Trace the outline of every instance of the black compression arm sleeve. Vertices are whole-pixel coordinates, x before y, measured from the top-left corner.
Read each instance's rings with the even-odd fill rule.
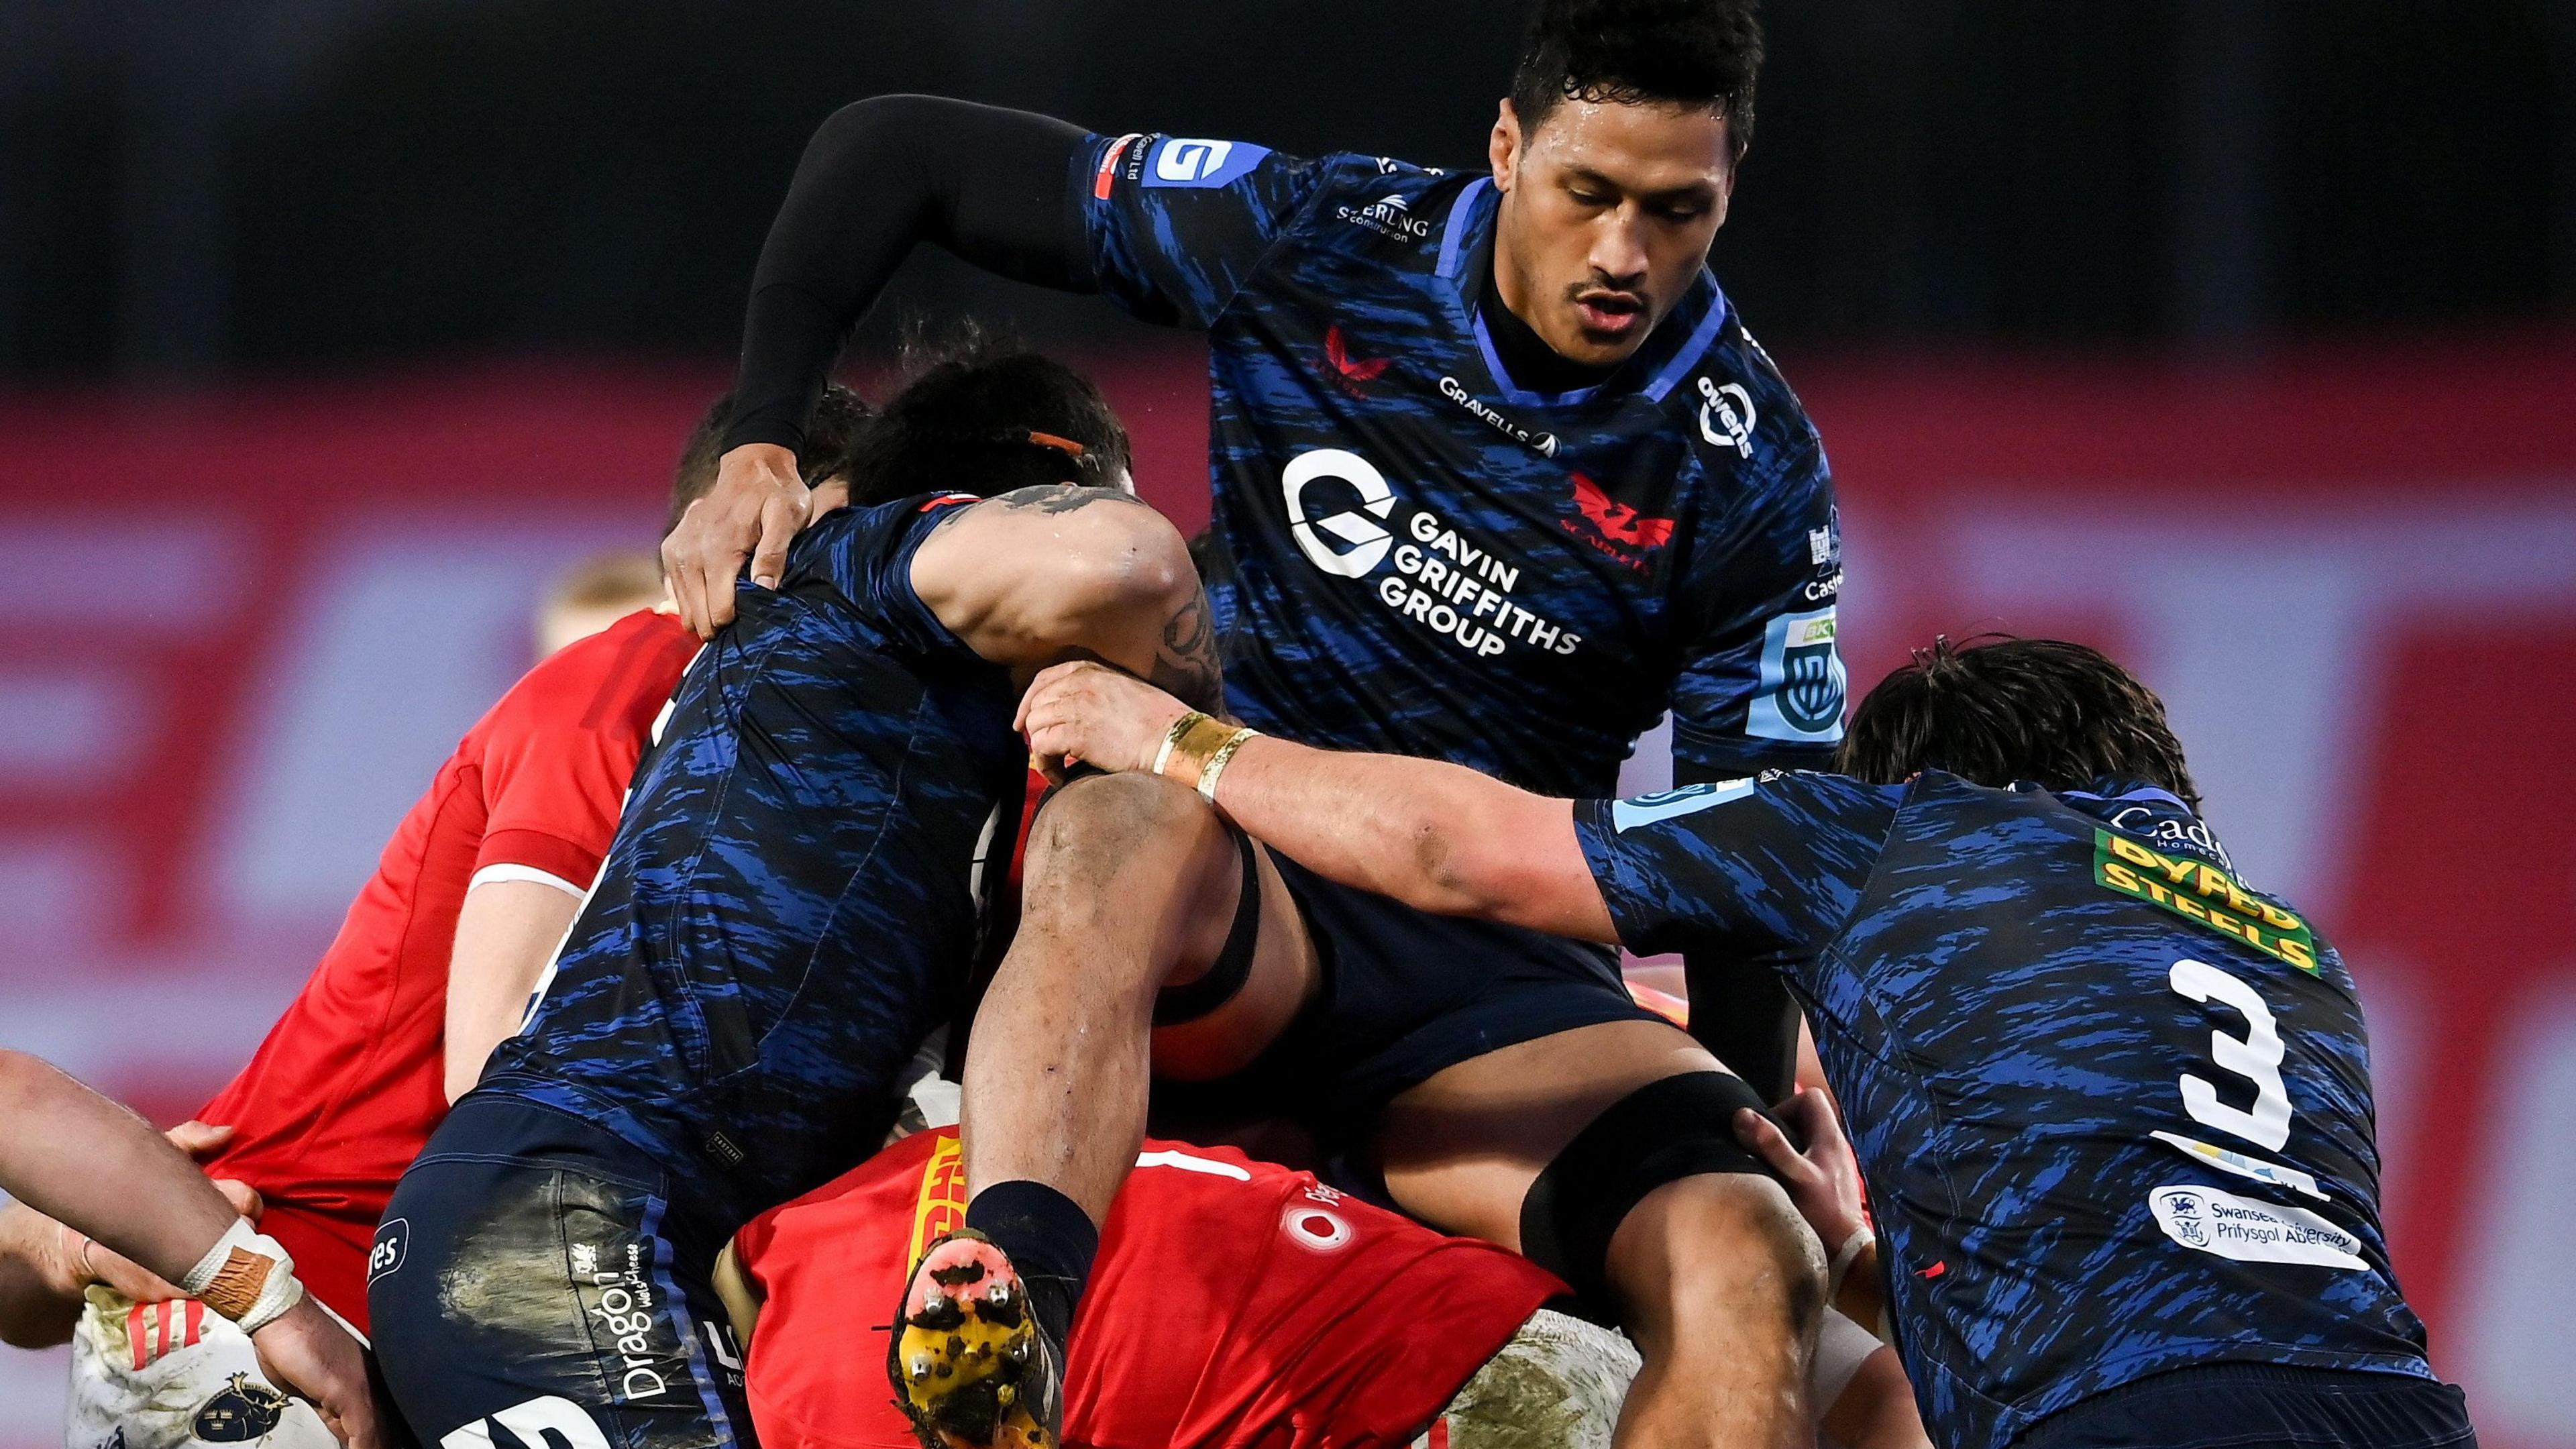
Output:
[[[1779,972],[1772,965],[1703,950],[1684,953],[1684,967],[1692,1036],[1770,1103],[1786,1099],[1794,1085],[1801,1015]],[[1709,783],[1721,777],[1719,772],[1675,760],[1675,785]]]
[[[1016,280],[1072,291],[1097,290],[1069,172],[1085,131],[1052,118],[929,96],[897,95],[859,101],[833,114],[810,141],[762,251],[754,277],[736,386],[736,410],[723,447],[759,442],[794,448],[846,335],[917,241],[933,241],[976,266]]]

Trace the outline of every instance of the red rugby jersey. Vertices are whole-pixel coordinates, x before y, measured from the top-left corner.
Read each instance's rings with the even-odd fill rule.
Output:
[[[261,1225],[294,1255],[299,1276],[322,1301],[362,1330],[366,1323],[365,1259],[392,1187],[443,1115],[443,1016],[454,927],[468,887],[479,875],[550,880],[576,892],[587,890],[611,841],[625,792],[655,720],[697,647],[697,639],[672,616],[642,610],[538,663],[473,727],[402,821],[317,968],[245,1069],[197,1114],[238,1130],[207,1171],[255,1186],[267,1202]]]
[[[1150,1140],[1111,1214],[1069,1349],[1067,1445],[1077,1449],[1400,1449],[1413,1443],[1455,1393],[1563,1284],[1515,1255],[1476,1241],[1451,1238],[1322,1186],[1311,1175],[1248,1159],[1238,1152]],[[748,1396],[762,1443],[770,1449],[916,1449],[885,1376],[888,1325],[909,1267],[931,1238],[963,1222],[964,1176],[954,1129],[918,1134],[831,1183],[753,1220],[736,1235],[737,1256],[766,1299],[747,1361]]]

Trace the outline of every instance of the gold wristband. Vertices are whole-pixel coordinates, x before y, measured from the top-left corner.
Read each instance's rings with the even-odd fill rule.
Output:
[[[1156,773],[1187,786],[1197,787],[1209,762],[1234,734],[1237,728],[1193,711],[1175,723],[1167,738],[1166,747],[1159,753]]]
[[[1213,804],[1220,779],[1228,764],[1242,745],[1257,735],[1258,731],[1245,727],[1237,730],[1216,749],[1200,772],[1196,787],[1203,798]]]
[[[1197,711],[1187,711],[1174,720],[1168,728],[1150,765],[1149,773],[1162,775],[1174,749],[1191,726],[1208,717]]]

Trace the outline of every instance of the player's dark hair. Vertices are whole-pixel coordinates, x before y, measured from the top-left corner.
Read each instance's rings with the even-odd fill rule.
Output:
[[[2161,786],[2198,811],[2201,802],[2159,696],[2099,650],[2064,641],[1985,635],[1958,644],[1942,636],[1880,682],[1856,708],[1838,758],[1837,770],[1872,783],[1900,783],[1923,769],[1939,769],[1992,788],[2028,780],[2050,789],[2085,789],[2104,776],[2124,776]]]
[[[810,487],[848,474],[852,449],[873,411],[866,402],[847,387],[829,383],[819,396],[798,455],[799,474]],[[723,448],[721,442],[731,422],[736,400],[730,391],[716,399],[690,433],[676,468],[664,535],[676,528],[690,504],[713,489]]]
[[[1763,38],[1754,0],[1539,0],[1509,92],[1525,138],[1533,134],[1556,106],[1569,98],[1595,104],[1659,103],[1715,110],[1726,119],[1730,147],[1739,158],[1750,143],[1754,126],[1756,81],[1763,57]]]
[[[1132,447],[1127,431],[1096,386],[1084,375],[1051,358],[970,332],[948,341],[906,348],[904,384],[860,437],[851,459],[851,502],[858,507],[926,492],[949,491],[988,497],[1023,488],[1065,483],[1111,487],[1132,472]]]

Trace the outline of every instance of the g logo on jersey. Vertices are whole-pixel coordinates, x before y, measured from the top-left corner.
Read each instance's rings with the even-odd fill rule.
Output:
[[[1219,188],[1249,173],[1269,153],[1268,148],[1250,144],[1199,138],[1163,137],[1153,144],[1140,184],[1148,187]]]
[[[1749,707],[1747,733],[1754,737],[1800,743],[1835,743],[1843,737],[1842,717],[1847,685],[1845,669],[1836,649],[1836,608],[1830,605],[1817,611],[1783,614],[1769,621],[1760,666],[1760,694]]]
[[[1282,486],[1293,538],[1311,563],[1329,574],[1354,579],[1365,576],[1383,561],[1393,544],[1392,533],[1375,521],[1389,518],[1395,505],[1392,491],[1382,473],[1363,457],[1343,449],[1321,449],[1305,453],[1292,460],[1282,473]],[[1321,519],[1309,519],[1302,498],[1309,484],[1326,479],[1342,481],[1358,493],[1361,507],[1369,517],[1350,511],[1335,512]],[[1326,533],[1349,547],[1343,552],[1324,540]]]

